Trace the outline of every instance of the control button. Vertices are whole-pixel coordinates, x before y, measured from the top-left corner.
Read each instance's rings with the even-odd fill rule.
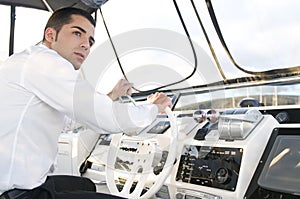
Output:
[[[279,112],[275,117],[276,120],[280,123],[284,123],[289,121],[289,116],[287,112],[285,111],[281,111],[283,112]]]

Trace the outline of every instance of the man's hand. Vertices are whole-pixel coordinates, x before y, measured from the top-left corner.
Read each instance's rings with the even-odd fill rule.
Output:
[[[158,93],[157,91],[157,93],[149,95],[147,98],[147,99],[150,103],[155,104],[159,107],[158,108],[159,113],[164,113],[166,107],[168,107],[172,108],[172,104],[171,100],[168,96],[163,93]]]
[[[128,81],[124,79],[120,79],[122,80],[119,80],[112,90],[112,91],[107,94],[112,100],[115,100],[120,97],[126,95],[131,95],[132,90],[131,89],[133,85],[133,84],[128,82]]]

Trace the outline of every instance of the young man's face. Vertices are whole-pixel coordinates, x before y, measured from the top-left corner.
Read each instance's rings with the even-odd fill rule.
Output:
[[[91,47],[94,43],[94,33],[95,29],[93,25],[85,18],[79,15],[72,15],[72,22],[68,24],[63,25],[61,29],[58,34],[54,29],[52,29],[53,33],[53,39],[50,43],[50,48],[56,51],[63,57],[73,64],[73,65],[76,70],[80,68],[81,65],[88,55]],[[47,30],[46,33],[47,35]]]

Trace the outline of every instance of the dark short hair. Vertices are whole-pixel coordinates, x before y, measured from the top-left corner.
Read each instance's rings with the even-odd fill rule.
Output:
[[[90,22],[95,28],[96,24],[96,23],[94,19],[91,15],[91,14],[84,10],[78,8],[72,7],[66,7],[57,10],[52,14],[47,23],[45,27],[44,32],[45,33],[45,30],[50,27],[55,29],[57,32],[58,33],[61,29],[63,25],[68,24],[72,22],[72,15],[79,15],[85,18],[90,21]],[[45,39],[45,35],[43,37],[43,42]]]

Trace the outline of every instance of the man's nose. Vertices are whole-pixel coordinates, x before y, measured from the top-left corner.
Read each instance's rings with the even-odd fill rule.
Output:
[[[83,38],[81,43],[81,47],[85,49],[86,50],[90,49],[90,43],[88,38]]]

